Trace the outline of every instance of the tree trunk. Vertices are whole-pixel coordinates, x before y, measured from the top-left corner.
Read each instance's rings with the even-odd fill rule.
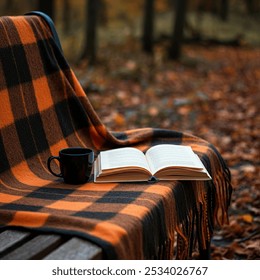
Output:
[[[94,65],[96,61],[97,35],[97,27],[98,7],[99,1],[95,0],[88,0],[87,2],[86,9],[87,19],[85,23],[86,23],[85,30],[85,43],[83,49],[82,56],[81,54],[81,59],[88,59],[88,61],[90,65]]]
[[[252,15],[254,14],[255,10],[254,4],[254,0],[245,0],[246,7],[249,14]]]
[[[170,59],[176,59],[180,58],[181,54],[181,50],[183,41],[184,28],[186,15],[188,0],[176,0],[175,5],[175,17],[173,21],[173,30],[171,38],[171,44],[169,50],[169,55]]]
[[[70,25],[70,9],[71,11],[70,1],[68,0],[63,0],[63,3],[62,18],[63,32],[65,33],[69,33]]]
[[[37,9],[39,11],[41,11],[45,13],[54,21],[54,13],[55,1],[53,0],[38,0],[38,4]]]
[[[221,0],[220,12],[220,16],[223,21],[227,21],[228,17],[229,7],[229,0]]]
[[[6,0],[4,4],[4,11],[8,11],[9,14],[9,11],[13,9],[14,7],[14,1],[12,0]]]
[[[154,25],[154,0],[145,0],[144,11],[143,31],[142,43],[143,51],[150,53],[152,53],[153,49],[153,45]]]

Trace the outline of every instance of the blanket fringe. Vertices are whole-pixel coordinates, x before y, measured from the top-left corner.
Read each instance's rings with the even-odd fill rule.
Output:
[[[192,257],[193,248],[197,245],[199,249],[205,250],[210,243],[215,225],[222,225],[228,222],[228,208],[231,199],[232,189],[230,173],[225,163],[216,150],[215,149],[216,157],[205,157],[202,159],[205,166],[211,173],[213,180],[211,181],[193,181],[188,184],[186,182],[182,189],[179,188],[175,193],[177,223],[176,227],[177,237],[177,246],[176,259],[188,259]],[[190,191],[186,191],[188,187]]]

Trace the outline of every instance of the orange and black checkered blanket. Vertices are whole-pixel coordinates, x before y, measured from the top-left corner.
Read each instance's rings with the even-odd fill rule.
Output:
[[[176,131],[148,128],[114,133],[109,131],[100,120],[54,39],[48,24],[39,16],[0,17],[0,55],[1,59],[0,72],[0,228],[17,227],[49,232],[58,232],[83,237],[103,247],[105,257],[109,259],[135,259],[172,258],[175,254],[182,259],[189,258],[195,245],[205,248],[211,237],[215,225],[226,222],[231,190],[229,171],[217,150],[207,142],[197,137]],[[71,146],[91,147],[96,151],[125,146],[134,146],[144,151],[151,146],[161,143],[168,143],[190,145],[202,160],[212,177],[213,181],[197,182],[187,182],[171,181],[153,183],[122,183],[96,184],[92,182],[77,186],[73,185],[66,185],[48,172],[46,165],[47,158],[51,155],[57,155],[60,149]],[[177,251],[172,245],[177,234]]]

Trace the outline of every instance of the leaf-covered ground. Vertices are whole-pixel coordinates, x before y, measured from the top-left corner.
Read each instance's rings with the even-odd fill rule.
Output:
[[[234,190],[229,214],[230,223],[216,230],[212,242],[212,259],[260,259],[260,119],[260,49],[241,47],[236,48],[219,46],[186,46],[183,51],[185,57],[179,62],[168,61],[164,45],[157,45],[153,56],[146,55],[141,52],[138,44],[134,40],[130,40],[123,45],[119,46],[111,46],[99,50],[99,60],[96,66],[92,68],[82,64],[79,68],[74,67],[77,76],[88,93],[88,96],[101,119],[109,129],[119,131],[139,127],[157,127],[189,132],[206,139],[217,147],[223,156],[231,170]]]

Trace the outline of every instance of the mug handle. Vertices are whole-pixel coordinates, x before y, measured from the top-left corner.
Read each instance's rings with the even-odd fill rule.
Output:
[[[93,164],[94,160],[94,152],[92,152],[91,154],[90,152],[90,157],[88,159],[88,165],[91,166]]]
[[[53,175],[58,177],[62,177],[62,176],[61,172],[60,174],[56,174],[56,173],[52,171],[51,166],[51,161],[55,159],[58,159],[56,160],[60,161],[60,157],[56,156],[52,156],[48,158],[47,164],[48,168],[52,175],[53,173]]]

